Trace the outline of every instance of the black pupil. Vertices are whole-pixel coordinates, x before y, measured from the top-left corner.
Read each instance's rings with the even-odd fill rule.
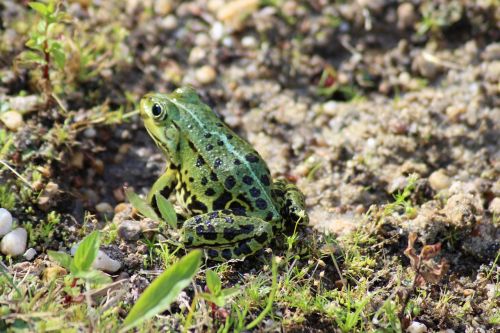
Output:
[[[161,114],[162,110],[160,105],[156,104],[154,104],[152,108],[152,112],[153,116],[157,117],[158,116]]]

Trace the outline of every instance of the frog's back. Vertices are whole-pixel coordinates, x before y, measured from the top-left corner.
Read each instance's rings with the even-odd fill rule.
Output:
[[[181,133],[180,145],[182,162],[182,170],[179,171],[181,198],[192,213],[230,209],[242,214],[258,216],[268,221],[279,219],[279,214],[274,206],[271,194],[271,177],[267,165],[250,144],[238,136],[216,116],[214,112],[196,96],[182,94],[179,99],[175,99],[175,92],[172,101],[178,108],[180,117],[176,121]]]

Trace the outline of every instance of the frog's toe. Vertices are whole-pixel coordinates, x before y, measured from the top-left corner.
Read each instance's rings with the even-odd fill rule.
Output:
[[[308,216],[306,212],[305,197],[295,185],[287,183],[285,186],[282,182],[277,184],[281,187],[276,190],[281,191],[282,195],[281,207],[280,211],[283,217],[287,222],[294,223],[308,224],[309,220]]]

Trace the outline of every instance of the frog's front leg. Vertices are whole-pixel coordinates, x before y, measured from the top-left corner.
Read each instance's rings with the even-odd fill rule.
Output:
[[[177,176],[176,178],[177,171],[171,164],[167,164],[166,168],[162,176],[156,180],[149,192],[147,198],[148,203],[154,206],[156,204],[155,199],[155,194],[159,193],[168,199],[168,198],[175,188],[177,181]]]
[[[155,208],[157,208],[155,196],[158,193],[162,194],[167,200],[177,184],[177,175],[180,163],[179,150],[179,132],[172,126],[165,129],[166,130],[160,134],[166,136],[162,140],[158,140],[155,135],[151,134],[158,146],[170,156],[170,160],[168,161],[164,172],[160,178],[156,180],[148,194],[147,199],[148,203]]]
[[[290,183],[284,179],[278,179],[273,182],[272,189],[272,194],[275,201],[280,210],[281,215],[286,222],[295,224],[298,223],[306,225],[308,224],[309,220],[308,216],[306,212],[305,197],[296,185]]]
[[[221,261],[233,259],[240,259],[252,254],[263,248],[269,242],[273,235],[271,224],[257,217],[252,217],[236,215],[230,210],[221,210],[207,213],[195,216],[185,221],[181,234],[181,241],[188,247],[197,247],[204,248],[207,257],[212,260]]]

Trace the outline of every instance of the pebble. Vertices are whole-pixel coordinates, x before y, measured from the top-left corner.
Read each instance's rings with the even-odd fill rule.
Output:
[[[40,97],[37,95],[29,95],[27,96],[21,96],[11,97],[9,100],[9,104],[11,109],[23,112],[33,111],[36,110],[39,104]]]
[[[485,287],[487,297],[491,300],[492,299],[495,297],[496,291],[497,288],[495,284],[486,284]]]
[[[195,75],[197,81],[203,85],[212,83],[216,78],[216,72],[214,68],[210,66],[206,65],[196,70]]]
[[[236,27],[240,24],[242,19],[253,12],[257,10],[260,2],[259,0],[235,0],[226,3],[222,6],[218,8],[217,13],[217,18],[225,23]]]
[[[158,230],[158,223],[155,221],[149,218],[145,218],[140,221],[140,227],[143,234],[148,238],[152,238],[154,235]]]
[[[35,249],[33,248],[29,248],[23,255],[26,260],[30,261],[35,257],[37,253]]]
[[[178,23],[177,18],[173,15],[169,15],[162,19],[162,20],[160,24],[162,28],[163,28],[166,30],[173,30],[177,27]]]
[[[137,221],[131,220],[124,220],[119,224],[117,232],[119,237],[125,240],[129,241],[133,241],[138,240],[141,234],[141,225]]]
[[[492,214],[496,214],[498,217],[500,214],[500,197],[495,197],[490,203],[488,209]]]
[[[471,227],[475,225],[476,221],[475,217],[476,209],[474,203],[473,196],[470,194],[459,193],[452,196],[448,199],[443,211],[449,222],[458,227],[461,228]]]
[[[441,169],[433,172],[429,177],[429,183],[432,189],[438,192],[449,188],[451,184],[451,180]]]
[[[449,119],[449,120],[454,122],[458,120],[458,117],[462,114],[466,112],[466,108],[465,105],[461,104],[457,104],[459,105],[450,105],[450,106],[446,108],[446,114]]]
[[[4,208],[0,208],[0,237],[5,235],[11,231],[13,221],[11,213],[6,209]]]
[[[113,208],[112,205],[106,202],[99,202],[95,207],[95,208],[97,211],[97,212],[105,214],[111,213],[113,212]]]
[[[13,256],[17,256],[21,255],[25,252],[27,243],[27,231],[23,228],[17,228],[5,235],[2,240],[0,246],[2,254]]]
[[[0,120],[4,123],[7,128],[13,131],[17,131],[24,123],[22,116],[19,112],[15,111],[7,111],[9,112],[2,113],[0,116]]]
[[[252,36],[246,36],[242,38],[241,43],[243,47],[248,48],[253,48],[257,47],[258,44],[256,38]]]
[[[221,22],[215,22],[212,26],[210,30],[210,35],[213,40],[217,41],[221,40],[225,33],[224,26]]]
[[[193,48],[192,48],[188,58],[188,63],[191,64],[195,64],[199,63],[207,57],[207,53],[205,48],[199,47],[195,47]]]
[[[425,324],[419,322],[413,321],[412,321],[410,325],[407,327],[406,332],[411,333],[422,333],[427,332],[427,328]]]
[[[500,60],[500,43],[495,43],[488,45],[484,50],[481,56],[484,60],[491,61]]]
[[[93,264],[93,268],[104,271],[104,272],[113,273],[117,271],[121,268],[121,263],[118,261],[110,258],[104,251],[100,250],[99,249],[98,255]]]
[[[442,69],[440,65],[435,62],[429,60],[429,58],[422,53],[416,56],[412,64],[412,70],[416,71],[423,77],[429,79],[434,79],[439,73]]]
[[[84,154],[80,151],[76,151],[71,157],[70,162],[71,166],[72,166],[78,169],[82,169],[84,166]]]
[[[410,2],[403,3],[398,7],[397,12],[398,22],[397,24],[399,29],[405,29],[412,28],[417,20],[417,15],[415,14],[415,10],[414,7]]]
[[[163,16],[168,14],[171,13],[171,12],[173,8],[173,4],[171,0],[156,0],[154,3],[154,12],[158,15]]]
[[[85,137],[91,139],[96,137],[97,136],[97,132],[95,128],[91,127],[88,127],[83,133]]]
[[[336,101],[329,101],[323,104],[323,110],[326,114],[331,115],[335,115],[336,112],[338,107]]]

